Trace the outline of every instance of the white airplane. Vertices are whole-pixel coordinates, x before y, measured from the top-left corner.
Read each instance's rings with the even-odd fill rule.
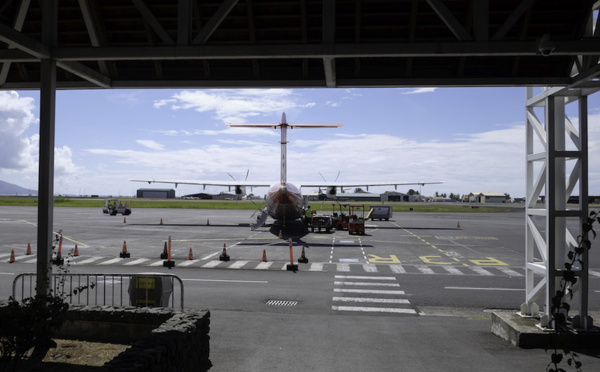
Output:
[[[130,180],[134,182],[163,183],[179,184],[210,186],[224,186],[235,189],[236,196],[245,196],[247,187],[270,187],[266,197],[266,206],[254,227],[262,226],[266,220],[267,215],[283,223],[300,218],[303,214],[305,203],[300,188],[305,187],[313,187],[324,188],[327,197],[334,198],[337,194],[338,189],[359,187],[384,186],[413,185],[439,184],[444,182],[415,182],[401,183],[397,182],[375,183],[357,183],[331,182],[303,183],[298,187],[287,181],[287,129],[302,128],[334,128],[342,126],[342,124],[288,124],[284,112],[280,124],[236,124],[226,123],[230,127],[247,127],[281,129],[281,159],[280,182],[272,186],[268,184],[244,181],[180,181],[158,180]]]

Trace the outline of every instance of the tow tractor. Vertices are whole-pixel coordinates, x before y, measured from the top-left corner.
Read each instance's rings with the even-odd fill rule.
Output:
[[[348,224],[348,230],[349,234],[353,234],[364,235],[365,233],[365,219],[364,215],[365,211],[364,205],[351,205],[350,207],[351,213],[350,218]]]
[[[103,213],[112,215],[113,216],[119,214],[125,215],[130,215],[132,211],[128,204],[123,205],[118,199],[106,199],[103,209]]]
[[[317,215],[314,210],[310,226],[311,228],[311,232],[315,232],[315,228],[316,229],[321,233],[321,229],[325,229],[325,231],[329,233],[331,231],[332,225],[332,216],[328,215]]]
[[[349,212],[349,204],[344,204],[338,203],[339,209],[339,215],[336,211],[336,204],[332,204],[333,208],[333,212],[332,223],[333,227],[337,230],[341,230],[348,229],[349,217],[349,213],[345,213],[345,211]]]

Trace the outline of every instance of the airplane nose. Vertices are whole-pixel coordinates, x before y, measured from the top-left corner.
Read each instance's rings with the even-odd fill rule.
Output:
[[[279,189],[279,193],[282,194],[287,194],[287,190],[288,191],[286,187],[282,187]]]

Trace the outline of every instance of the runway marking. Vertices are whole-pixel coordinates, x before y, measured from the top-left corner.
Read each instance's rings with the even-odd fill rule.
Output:
[[[147,258],[140,258],[142,259],[137,259],[123,264],[129,266],[133,265],[136,265],[146,261],[151,260]]]
[[[335,275],[335,279],[341,279],[370,280],[396,280],[396,278],[395,277],[371,276],[355,276],[339,275]]]
[[[239,269],[241,268],[249,262],[250,261],[237,261],[235,262],[229,266],[229,268],[234,269]]]
[[[366,264],[362,265],[365,272],[369,272],[374,273],[378,272],[377,266],[372,264]]]
[[[497,268],[497,269],[510,276],[520,277],[523,276],[522,274],[513,270],[509,268],[501,267]]]
[[[348,264],[342,263],[338,263],[337,266],[337,271],[344,272],[349,272],[350,270],[350,265]]]
[[[383,283],[363,282],[347,282],[337,281],[333,283],[335,284],[333,285],[338,285],[359,286],[367,286],[392,287],[400,287],[400,284],[396,283]]]
[[[477,274],[487,276],[492,276],[494,275],[490,272],[480,267],[476,266],[472,267],[469,268],[477,273]]]
[[[442,261],[438,261],[438,259],[442,259],[442,256],[431,255],[429,256],[419,256],[419,260],[420,258],[424,263],[428,264],[445,265],[451,265],[452,263],[453,262]]]
[[[242,280],[231,280],[211,279],[182,279],[182,281],[186,281],[207,282],[214,282],[235,283],[239,283],[258,284],[267,284],[270,282],[266,281],[262,281]]]
[[[397,290],[376,290],[354,289],[346,289],[336,288],[335,287],[334,292],[343,293],[352,293],[373,294],[379,294],[400,295],[405,295],[405,292],[401,290],[395,291]]]
[[[434,238],[442,240],[498,240],[498,238],[494,237],[487,237],[467,236],[434,236]]]
[[[416,310],[411,309],[393,308],[389,308],[367,307],[361,307],[339,306],[332,306],[332,310],[339,311],[365,312],[375,312],[390,313],[417,314]]]
[[[177,266],[183,267],[181,266],[185,267],[190,266],[200,261],[199,259],[193,259],[195,260],[190,260],[179,263],[180,264]]]
[[[100,265],[108,265],[119,262],[120,261],[125,260],[122,258],[114,258],[103,262],[97,263]]]
[[[599,272],[592,270],[588,270],[589,275],[594,275],[592,276],[600,277],[600,272]]]
[[[416,268],[421,272],[425,274],[434,274],[434,271],[430,268],[428,266],[422,265],[415,265]]]
[[[106,258],[104,257],[92,257],[81,261],[75,260],[70,263],[74,264],[78,264],[77,265],[81,264],[85,264],[94,262],[101,259]]]
[[[260,262],[256,267],[256,269],[265,270],[269,268],[273,263],[274,262]]]
[[[451,274],[456,275],[464,275],[464,273],[459,270],[455,267],[451,266],[442,266],[443,268]]]
[[[402,265],[389,265],[389,266],[392,271],[393,272],[399,274],[405,274],[406,272],[406,271]]]
[[[214,260],[213,261],[209,261],[209,262],[201,266],[204,268],[213,268],[219,265],[222,261],[218,261]]]
[[[388,257],[385,257],[379,256],[372,254],[367,255],[371,257],[368,261],[371,263],[377,263],[396,264],[400,264],[401,262],[396,255],[390,255],[388,259]]]
[[[323,263],[311,263],[310,266],[309,271],[323,271],[324,265]]]
[[[508,266],[508,264],[501,261],[492,257],[485,257],[488,259],[482,260],[468,260],[471,262],[477,265],[484,266]]]
[[[148,266],[150,266],[154,267],[155,266],[162,266],[165,260],[161,260],[159,261],[153,262],[153,263]]]
[[[525,291],[525,289],[504,288],[488,288],[468,287],[444,287],[445,289],[460,290],[473,290],[494,291]]]
[[[408,304],[410,303],[408,299],[396,299],[374,298],[352,297],[333,297],[332,300],[336,302],[346,302],[369,303],[383,303],[392,304],[390,303],[397,304]]]

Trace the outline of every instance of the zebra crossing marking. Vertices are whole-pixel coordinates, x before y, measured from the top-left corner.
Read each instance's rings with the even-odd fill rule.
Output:
[[[398,308],[390,308],[368,307],[364,307],[342,306],[332,306],[332,310],[339,311],[363,312],[371,312],[394,313],[413,314],[417,315],[417,313],[414,309]]]

